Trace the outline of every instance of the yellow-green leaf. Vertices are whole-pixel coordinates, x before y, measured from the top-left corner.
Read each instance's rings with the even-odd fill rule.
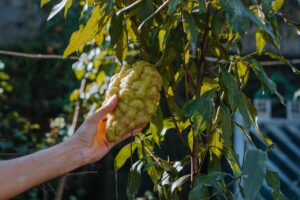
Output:
[[[261,54],[267,42],[266,37],[267,37],[265,32],[261,29],[259,27],[256,31],[256,45],[257,51],[259,55]]]
[[[114,162],[114,166],[115,170],[119,170],[126,162],[131,155],[135,150],[137,146],[136,143],[130,143],[128,144],[121,149],[115,158]]]
[[[284,4],[284,0],[275,0],[274,2],[273,0],[272,9],[275,13],[276,12],[279,10],[280,10],[280,9],[283,5]]]
[[[40,7],[42,7],[46,4],[50,2],[52,0],[41,0],[40,3]]]
[[[66,3],[64,13],[64,17],[66,18],[67,17],[67,13],[69,9],[72,5],[73,4],[73,0],[68,0]]]
[[[94,39],[98,30],[98,24],[100,16],[100,7],[98,6],[96,6],[92,14],[85,27],[81,30],[79,30],[73,33],[70,39],[70,41],[67,47],[64,52],[63,56],[64,58],[76,51],[88,42],[89,42]]]

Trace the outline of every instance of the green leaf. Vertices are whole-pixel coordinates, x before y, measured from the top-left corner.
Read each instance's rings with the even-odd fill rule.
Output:
[[[119,151],[119,153],[117,155],[114,160],[114,166],[115,170],[119,170],[126,162],[130,157],[131,156],[131,152],[133,153],[135,150],[137,146],[137,144],[135,143],[130,143],[126,145]]]
[[[111,12],[113,8],[113,6],[115,2],[115,0],[106,0],[105,6],[106,10],[107,13]]]
[[[268,169],[267,168],[266,179],[267,185],[272,188],[273,192],[272,193],[274,199],[279,200],[284,200],[286,199],[282,193],[280,191],[280,182],[279,177],[277,172],[272,171]]]
[[[258,17],[245,7],[241,1],[242,0],[221,0],[221,1],[223,8],[226,12],[226,18],[232,25],[235,31],[239,33],[240,35],[244,35],[245,32],[249,24],[249,19],[254,24],[262,28],[265,32],[269,34],[274,41],[278,41],[279,39],[274,34],[272,30],[272,28],[268,27],[265,22],[261,21]]]
[[[224,143],[225,147],[230,148],[232,147],[232,139],[233,129],[234,127],[231,115],[230,109],[223,103],[221,103],[221,107],[222,117],[222,136]]]
[[[233,76],[229,74],[226,70],[222,70],[221,73],[221,82],[224,87],[225,94],[227,98],[227,100],[232,111],[235,111],[237,107],[238,108],[245,122],[246,128],[249,129],[251,125],[251,119],[244,101],[243,100],[243,94],[238,85],[238,84]]]
[[[119,41],[123,31],[125,24],[125,22],[122,14],[117,16],[114,14],[112,17],[111,22],[109,28],[109,33],[111,38],[110,45],[113,48],[118,41]]]
[[[127,196],[129,200],[134,200],[136,199],[136,195],[139,189],[141,181],[141,170],[144,164],[144,162],[143,160],[139,160],[133,164],[129,173],[127,183]]]
[[[258,195],[264,179],[266,174],[267,160],[267,154],[264,152],[260,150],[249,150],[246,155],[244,163],[242,172],[243,174],[242,178],[242,182],[244,190],[246,200],[255,200]]]
[[[171,189],[171,193],[173,193],[176,188],[181,186],[182,185],[189,179],[190,175],[190,174],[186,175],[185,175],[176,180],[176,181],[172,183]]]
[[[100,15],[100,7],[98,6],[96,6],[93,11],[93,12],[86,25],[82,30],[79,30],[73,33],[70,39],[70,41],[66,49],[65,49],[63,57],[65,57],[64,58],[68,56],[79,49],[88,42],[92,41],[97,34],[99,21]]]
[[[189,42],[191,46],[193,53],[197,52],[196,51],[198,40],[199,31],[195,21],[192,15],[187,12],[183,12],[184,19],[186,20],[188,32],[187,33],[187,39]]]
[[[258,120],[256,108],[254,106],[251,102],[251,101],[244,93],[243,95],[243,102],[244,102],[250,116],[251,121],[256,131],[260,137],[267,145],[272,146],[273,144],[272,140],[263,134],[260,129],[258,125],[257,118]]]
[[[46,4],[50,2],[52,0],[41,0],[40,3],[40,7],[42,7]]]
[[[275,13],[276,12],[279,10],[280,10],[280,9],[283,5],[284,4],[284,0],[276,0],[274,1],[273,1],[272,5],[272,9]]]
[[[206,13],[207,12],[206,1],[207,0],[198,0],[200,5],[199,8],[200,13]]]
[[[295,74],[300,74],[300,70],[299,70],[288,61],[285,57],[274,54],[276,53],[269,52],[265,52],[264,54],[272,58],[282,62],[283,63],[289,65]]]
[[[249,24],[249,20],[245,13],[246,11],[245,7],[244,6],[241,2],[240,0],[221,0],[222,6],[223,8],[226,12],[226,20],[230,22],[232,25],[234,30],[240,34],[240,35],[244,35],[247,28]]]
[[[116,50],[116,55],[118,59],[121,63],[125,60],[128,50],[127,44],[128,44],[127,32],[125,31],[124,30],[121,34],[121,35],[117,43]]]
[[[256,33],[256,45],[257,51],[259,55],[261,54],[267,42],[267,38],[266,34],[261,28],[257,28]]]
[[[199,98],[190,100],[183,108],[183,113],[184,117],[188,118],[195,114],[196,113],[200,113],[203,117],[204,120],[209,121],[211,120],[212,115],[213,111],[212,98],[216,96],[216,92],[215,90],[211,90],[206,92],[202,95]]]
[[[265,91],[266,86],[269,89],[272,94],[276,94],[280,100],[282,104],[286,104],[284,102],[284,98],[282,96],[278,91],[277,88],[276,83],[271,80],[267,75],[263,68],[260,64],[260,63],[253,59],[252,62],[254,64],[250,64],[250,66],[260,81]]]
[[[168,13],[166,14],[171,14],[176,11],[177,6],[183,1],[181,0],[170,0],[169,5]]]
[[[202,199],[203,196],[204,198],[204,187],[211,186],[219,189],[218,182],[220,180],[224,178],[227,174],[222,172],[215,171],[208,174],[209,175],[199,176],[197,177],[195,185],[191,192],[189,194],[188,199],[191,200],[197,200]]]

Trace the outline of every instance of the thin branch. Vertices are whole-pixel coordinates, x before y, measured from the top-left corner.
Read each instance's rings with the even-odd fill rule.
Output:
[[[148,21],[157,14],[168,4],[170,0],[165,1],[159,8],[158,6],[158,9],[156,11],[149,16],[139,25],[138,30],[142,30],[141,29],[146,22]]]
[[[128,6],[121,9],[116,13],[116,17],[117,16],[126,11],[132,8],[142,2],[142,0],[138,0],[133,3],[129,5]]]
[[[53,55],[41,54],[37,54],[25,53],[12,51],[0,50],[0,55],[4,55],[17,57],[21,57],[35,59],[63,59],[75,60],[79,60],[79,57],[77,56],[72,56],[65,58],[61,55]]]
[[[0,50],[0,55],[18,57],[20,57],[32,59],[43,59],[66,60],[78,60],[81,58],[78,56],[70,56],[65,58],[61,55],[54,55],[42,54],[38,53],[38,54],[27,53],[12,51]],[[268,61],[262,61],[259,63],[263,66],[271,66],[280,65],[284,65],[286,64],[281,62],[281,61],[270,60]],[[222,64],[227,63],[228,63],[228,61],[224,59],[220,59],[213,57],[205,56],[204,59],[209,62],[217,62]],[[101,58],[95,58],[95,60],[112,60],[116,59],[116,56],[105,56]],[[289,60],[288,61],[292,64],[300,64],[300,59],[291,59]],[[194,56],[190,55],[191,58],[194,58],[192,57]]]

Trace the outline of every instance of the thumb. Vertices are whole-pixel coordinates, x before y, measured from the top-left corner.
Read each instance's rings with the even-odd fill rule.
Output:
[[[110,112],[112,112],[116,106],[119,100],[117,95],[115,95],[108,100],[109,101],[104,102],[104,103],[90,118],[90,120],[95,121],[99,122],[98,121],[100,120],[106,115]]]

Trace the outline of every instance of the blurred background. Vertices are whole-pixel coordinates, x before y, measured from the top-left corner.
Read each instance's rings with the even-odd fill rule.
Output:
[[[76,92],[80,85],[78,69],[78,57],[64,60],[59,58],[52,59],[13,53],[16,52],[50,55],[61,55],[68,43],[71,33],[78,29],[80,17],[80,8],[79,1],[75,1],[65,20],[62,12],[47,23],[47,17],[54,3],[48,5],[41,9],[38,2],[31,0],[0,0],[0,159],[3,160],[25,155],[50,146],[62,140],[68,133],[68,125],[72,120],[72,114],[76,106]],[[287,101],[284,107],[277,99],[269,94],[262,95],[262,91],[257,80],[250,79],[251,84],[246,87],[247,94],[253,98],[259,114],[259,122],[262,129],[275,143],[276,148],[270,151],[269,166],[279,172],[282,192],[290,199],[300,199],[300,77],[294,74],[288,66],[262,58],[266,70],[272,79],[278,84],[279,90]],[[115,148],[103,159],[96,163],[77,170],[63,178],[58,178],[34,188],[14,199],[115,199],[116,189],[120,195],[118,199],[126,199],[126,190],[127,172],[131,164],[127,163],[118,173],[114,172],[113,161],[114,157],[123,144]],[[280,30],[283,36],[281,42],[283,54],[300,69],[300,33],[285,25],[280,25]],[[170,132],[165,143],[160,150],[162,157],[165,152],[170,152],[174,159],[180,158],[184,155],[184,150],[174,146],[177,142]],[[300,23],[300,6],[296,0],[286,0],[282,13],[289,13],[293,21]],[[243,134],[235,134],[234,142],[235,150],[242,155],[247,147]],[[140,196],[146,196],[151,199],[151,181],[145,175],[141,187]],[[252,52],[255,48],[254,32],[250,31],[243,42],[249,45],[243,50],[247,53]],[[269,190],[262,188],[264,197],[268,199]],[[252,134],[253,140],[263,146],[254,134]],[[108,67],[116,67],[111,62]],[[241,155],[240,159],[241,163],[243,159]]]

